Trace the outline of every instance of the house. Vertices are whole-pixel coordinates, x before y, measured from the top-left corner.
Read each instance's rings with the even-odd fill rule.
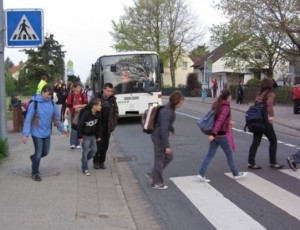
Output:
[[[10,70],[10,72],[12,76],[15,80],[18,80],[19,78],[19,74],[21,69],[23,65],[24,64],[19,64],[21,65],[13,66]]]
[[[226,52],[226,45],[221,45],[203,57],[197,60],[192,66],[197,74],[200,82],[202,83],[203,88],[210,89],[213,85],[212,81],[216,79],[218,83],[218,87],[217,96],[223,88],[228,87],[232,84],[237,84],[241,81],[244,81],[244,73],[237,73],[231,69],[225,68],[225,61],[223,58]]]
[[[177,87],[180,85],[186,85],[186,78],[188,74],[194,71],[193,67],[192,66],[194,63],[192,59],[190,58],[186,52],[183,52],[179,59],[177,63],[177,67],[175,70],[175,87]],[[170,69],[169,63],[164,66],[164,73],[162,74],[163,78],[163,82],[164,86],[172,86],[172,83]]]

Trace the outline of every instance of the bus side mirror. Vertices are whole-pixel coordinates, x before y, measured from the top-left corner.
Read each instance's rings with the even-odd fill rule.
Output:
[[[163,62],[160,58],[159,63],[159,65],[160,73],[164,73],[164,67]]]

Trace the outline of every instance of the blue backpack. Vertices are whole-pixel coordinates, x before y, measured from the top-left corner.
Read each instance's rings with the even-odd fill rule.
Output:
[[[209,135],[211,135],[212,131],[215,121],[215,110],[211,109],[207,114],[202,117],[199,118],[197,124],[198,126],[204,134]]]

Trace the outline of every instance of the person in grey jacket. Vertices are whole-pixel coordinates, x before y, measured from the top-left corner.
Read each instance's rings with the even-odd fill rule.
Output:
[[[173,136],[175,134],[175,130],[173,126],[175,119],[175,110],[181,106],[184,100],[183,94],[179,91],[174,91],[170,96],[169,101],[159,112],[158,118],[156,122],[154,130],[151,134],[151,138],[154,146],[154,165],[151,173],[148,174],[149,178],[152,178],[152,183],[151,187],[155,189],[165,189],[169,188],[163,183],[163,171],[166,167],[173,159],[173,155],[172,150],[169,143],[169,136],[170,132]]]

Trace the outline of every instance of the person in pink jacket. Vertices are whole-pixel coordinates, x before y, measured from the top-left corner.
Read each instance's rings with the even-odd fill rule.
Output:
[[[228,89],[222,90],[220,95],[216,101],[212,106],[215,111],[215,122],[213,127],[212,134],[207,137],[210,142],[209,149],[206,155],[201,164],[198,176],[201,182],[210,182],[210,180],[205,178],[205,174],[207,169],[210,162],[213,158],[219,145],[220,145],[226,155],[227,161],[233,175],[234,179],[239,179],[246,176],[248,174],[245,172],[239,172],[236,166],[235,162],[233,158],[232,149],[230,145],[226,134],[229,130],[231,123],[230,108],[231,94]]]

